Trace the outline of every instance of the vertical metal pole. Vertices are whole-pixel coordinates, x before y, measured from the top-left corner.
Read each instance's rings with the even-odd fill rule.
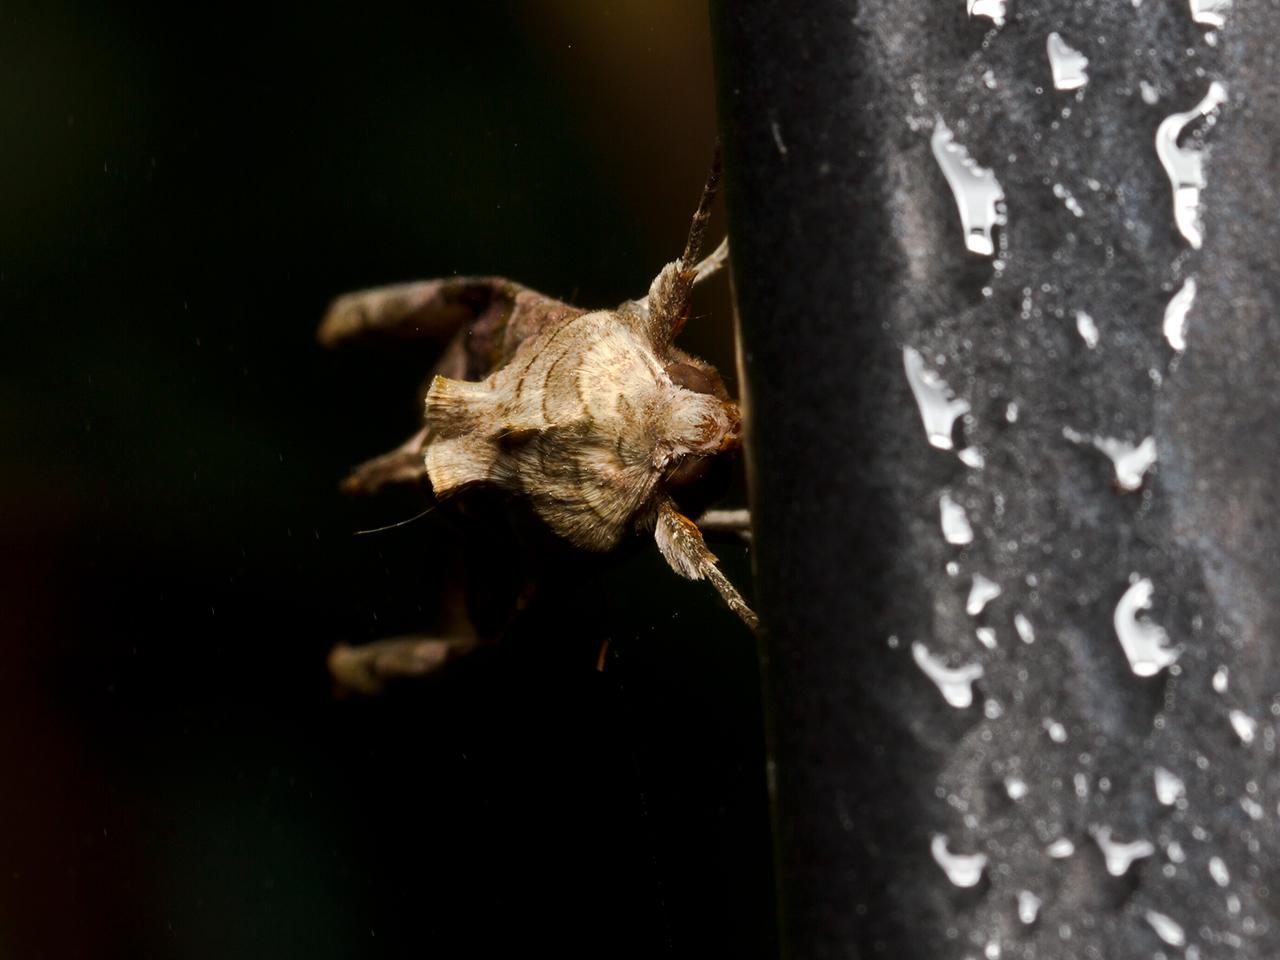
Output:
[[[907,0],[802,4],[738,0],[712,4],[734,276],[742,329],[784,951],[792,958],[1278,956],[1279,843],[1275,711],[1280,710],[1280,519],[1280,284],[1271,263],[1280,247],[1278,8],[1258,3]],[[1002,213],[985,250],[984,215]]]

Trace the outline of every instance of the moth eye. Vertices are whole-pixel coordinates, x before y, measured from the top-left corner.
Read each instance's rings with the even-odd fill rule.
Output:
[[[691,392],[721,396],[725,393],[722,381],[716,372],[706,370],[681,362],[671,362],[666,367],[666,372],[675,385]]]
[[[689,455],[683,455],[673,458],[664,475],[665,484],[669,487],[676,488],[686,486],[695,482],[703,477],[711,465],[711,458],[707,456]]]

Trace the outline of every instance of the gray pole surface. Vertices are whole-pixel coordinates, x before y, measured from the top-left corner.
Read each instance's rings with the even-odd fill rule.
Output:
[[[790,958],[1279,957],[1276,717],[1280,710],[1280,520],[1280,288],[1270,264],[1280,247],[1276,157],[1280,138],[1280,9],[1274,3],[1149,0],[1068,3],[929,0],[800,4],[741,0],[713,5],[732,248],[746,381],[784,944]]]

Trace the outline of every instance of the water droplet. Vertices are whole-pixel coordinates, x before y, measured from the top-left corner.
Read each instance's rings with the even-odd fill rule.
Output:
[[[1241,797],[1239,802],[1242,809],[1252,820],[1260,820],[1264,814],[1264,810],[1260,804],[1248,797]]]
[[[1088,796],[1088,780],[1086,776],[1083,772],[1076,772],[1073,777],[1074,789],[1078,799],[1085,800]]]
[[[1083,209],[1071,192],[1063,185],[1059,183],[1055,183],[1052,188],[1055,196],[1063,201],[1068,210],[1077,217],[1083,217],[1084,213]]]
[[[1183,781],[1173,773],[1162,767],[1156,767],[1154,771],[1154,782],[1156,795],[1159,802],[1167,806],[1172,805],[1185,794],[1185,787]]]
[[[1222,859],[1217,856],[1213,856],[1209,861],[1208,867],[1210,875],[1220,887],[1226,887],[1230,881],[1230,877],[1228,869]]]
[[[935,372],[925,367],[923,359],[919,352],[910,347],[903,347],[904,368],[931,446],[946,450],[953,449],[952,433],[956,419],[970,410],[970,404],[962,399],[956,399],[948,384]]]
[[[1093,319],[1088,313],[1082,310],[1077,310],[1076,315],[1077,331],[1089,349],[1094,349],[1099,341],[1099,332]]]
[[[984,458],[980,451],[974,447],[968,447],[959,451],[957,456],[965,465],[975,469],[981,469],[985,464]]]
[[[1003,707],[999,702],[993,699],[987,699],[984,703],[984,716],[990,720],[995,720],[1000,718],[1003,714]]]
[[[998,584],[979,573],[974,573],[970,591],[966,603],[966,613],[973,617],[980,614],[987,604],[1001,594],[1001,589]]]
[[[1020,639],[1027,644],[1032,644],[1035,640],[1034,628],[1026,616],[1020,612],[1014,615],[1014,623],[1015,629]]]
[[[1033,924],[1036,920],[1042,900],[1029,890],[1020,890],[1017,895],[1017,908],[1020,921],[1025,925]]]
[[[1006,0],[967,0],[967,11],[970,17],[984,17],[989,19],[998,27],[1003,25],[1005,21],[1006,5]]]
[[[1052,842],[1046,849],[1046,854],[1050,857],[1056,859],[1062,859],[1067,858],[1073,855],[1075,851],[1074,845],[1070,839],[1063,837]]]
[[[1087,437],[1069,427],[1064,427],[1062,431],[1064,437],[1075,444],[1089,443],[1112,460],[1117,486],[1126,491],[1134,491],[1141,487],[1145,474],[1157,460],[1157,451],[1154,437],[1148,437],[1136,446],[1129,442],[1107,437]]]
[[[981,664],[975,663],[956,668],[950,668],[942,661],[931,655],[925,645],[917,641],[912,644],[913,659],[921,669],[937,686],[948,704],[961,709],[969,707],[973,700],[972,682],[984,676]]]
[[[1154,437],[1147,437],[1136,447],[1129,443],[1111,438],[1095,438],[1094,445],[1113,461],[1117,483],[1123,490],[1132,491],[1138,489],[1141,485],[1146,472],[1156,461],[1157,455]]]
[[[1057,32],[1051,32],[1047,39],[1047,51],[1055,88],[1059,90],[1073,90],[1085,86],[1089,80],[1087,70],[1090,61],[1084,54],[1068,45]]]
[[[944,834],[935,834],[932,839],[930,848],[932,856],[946,874],[949,880],[958,887],[967,888],[975,886],[980,880],[988,860],[984,853],[966,854],[954,854],[949,851],[949,842]]]
[[[1019,777],[1015,776],[1010,776],[1005,779],[1004,784],[1007,794],[1012,800],[1017,801],[1026,796],[1028,789],[1026,782]]]
[[[1172,862],[1176,864],[1180,864],[1184,862],[1186,858],[1185,853],[1180,843],[1176,841],[1170,841],[1166,848],[1167,855]]]
[[[1140,93],[1143,101],[1149,105],[1153,105],[1157,103],[1159,98],[1159,94],[1156,88],[1146,80],[1139,81]]]
[[[983,645],[989,649],[995,649],[997,645],[997,641],[995,631],[991,627],[983,626],[977,628],[975,632],[978,639]]]
[[[1232,0],[1190,0],[1190,10],[1193,21],[1197,23],[1215,28],[1221,28],[1225,22],[1225,17],[1232,7]]]
[[[1065,743],[1068,737],[1065,726],[1061,723],[1050,718],[1043,721],[1043,726],[1052,741],[1056,743]]]
[[[1163,331],[1165,338],[1173,349],[1180,352],[1185,349],[1185,332],[1187,316],[1197,292],[1196,282],[1193,277],[1188,277],[1167,304],[1164,314]]]
[[[782,137],[780,127],[776,120],[771,122],[771,132],[779,155],[785,157],[788,151]]]
[[[1229,671],[1227,666],[1220,666],[1214,674],[1212,680],[1213,689],[1220,694],[1224,693],[1228,690],[1229,676]]]
[[[1097,827],[1092,830],[1095,841],[1103,853],[1107,871],[1113,877],[1123,876],[1135,860],[1151,856],[1156,850],[1148,840],[1141,839],[1126,843],[1112,841],[1112,830],[1108,827]]]
[[[1144,917],[1160,939],[1171,946],[1178,947],[1185,945],[1185,934],[1182,927],[1169,917],[1153,910],[1147,910]]]
[[[1238,896],[1235,894],[1230,894],[1227,898],[1227,904],[1228,912],[1234,916],[1239,914],[1241,909],[1241,903]]]
[[[1146,578],[1140,578],[1133,581],[1116,606],[1113,618],[1115,631],[1134,674],[1141,677],[1150,677],[1178,660],[1179,650],[1168,647],[1168,635],[1162,627],[1145,619],[1139,620],[1136,614],[1150,607],[1153,590],[1152,582]]]
[[[1231,709],[1229,713],[1230,722],[1237,735],[1244,744],[1248,745],[1252,743],[1256,735],[1257,721],[1238,709]]]
[[[1204,148],[1178,146],[1177,141],[1186,126],[1199,117],[1206,116],[1227,100],[1227,89],[1221,82],[1214,81],[1203,99],[1192,110],[1172,114],[1163,120],[1158,128],[1155,141],[1156,153],[1170,181],[1173,192],[1174,219],[1179,231],[1193,248],[1199,249],[1203,239],[1199,217],[1200,192],[1206,184],[1204,173]]]
[[[941,527],[944,538],[948,543],[955,545],[964,545],[973,542],[973,531],[963,507],[954,501],[947,492],[943,492],[939,500]]]
[[[1019,408],[1017,402],[1009,402],[1006,408],[1005,414],[1007,422],[1012,423],[1017,422],[1019,415]]]
[[[1005,198],[1001,187],[991,170],[978,166],[964,147],[954,141],[954,136],[940,116],[936,121],[931,140],[932,151],[955,197],[965,237],[966,248],[973,253],[988,256],[994,255],[995,249],[992,237],[992,228],[1005,222],[1000,210]]]

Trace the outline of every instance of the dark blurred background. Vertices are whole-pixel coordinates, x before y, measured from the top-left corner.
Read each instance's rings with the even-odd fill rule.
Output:
[[[359,538],[352,531],[404,518],[381,505],[344,503],[335,486],[349,465],[401,442],[416,426],[420,356],[324,354],[312,338],[326,301],[349,288],[457,273],[500,273],[583,305],[604,306],[644,292],[655,270],[678,253],[708,162],[716,126],[705,5],[689,0],[567,1],[480,5],[302,5],[264,10],[6,3],[0,10],[0,731],[0,955],[8,957],[361,957],[529,955],[768,957],[774,927],[755,645],[707,587],[677,580],[647,547],[599,565],[575,588],[594,596],[590,621],[569,631],[611,641],[602,673],[592,648],[559,644],[553,625],[522,647],[484,652],[435,682],[376,700],[336,700],[323,664],[330,646],[413,631],[432,621],[433,520]],[[732,373],[727,294],[722,283],[701,302],[684,344]],[[733,578],[750,581],[745,549],[716,543]]]

